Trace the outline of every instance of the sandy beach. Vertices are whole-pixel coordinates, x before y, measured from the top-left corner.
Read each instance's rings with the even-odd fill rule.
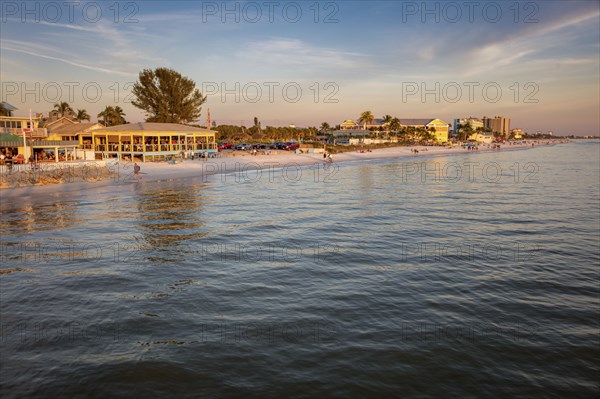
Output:
[[[97,161],[97,166],[107,166],[113,173],[113,177],[101,180],[69,182],[57,184],[33,185],[11,188],[0,188],[0,198],[6,201],[25,196],[82,191],[93,188],[112,187],[115,191],[119,191],[119,187],[140,184],[157,183],[179,179],[199,178],[201,182],[209,182],[213,175],[238,173],[245,179],[254,179],[252,170],[290,170],[290,174],[298,168],[308,167],[325,164],[323,154],[313,153],[299,154],[283,151],[268,155],[253,155],[238,151],[234,155],[230,154],[214,159],[188,160],[175,164],[156,162],[141,163],[141,175],[133,176],[133,162],[123,162]],[[478,150],[468,150],[459,146],[451,147],[420,146],[410,147],[395,147],[373,150],[369,152],[346,152],[333,155],[333,163],[337,164],[382,159],[396,159],[408,161],[439,155],[493,151],[501,151],[532,148],[531,142],[526,143],[502,144],[499,149],[493,149],[487,145],[481,145]],[[539,141],[534,146],[554,144],[559,141]]]

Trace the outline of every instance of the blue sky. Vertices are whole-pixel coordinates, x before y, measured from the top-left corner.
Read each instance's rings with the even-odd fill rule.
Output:
[[[250,124],[256,115],[264,125],[318,125],[325,121],[333,125],[369,110],[379,117],[387,113],[401,118],[438,117],[448,122],[457,117],[503,115],[512,118],[512,126],[531,131],[598,135],[600,128],[600,1],[479,2],[470,9],[463,1],[453,2],[326,2],[167,2],[157,1],[119,2],[80,2],[71,9],[60,2],[3,2],[0,29],[0,78],[2,82],[2,99],[16,106],[20,113],[48,112],[57,100],[70,102],[74,108],[84,108],[94,117],[106,105],[121,105],[131,122],[143,120],[144,114],[129,103],[129,90],[141,69],[167,66],[193,79],[208,96],[201,119],[204,123],[208,107],[217,123]]]

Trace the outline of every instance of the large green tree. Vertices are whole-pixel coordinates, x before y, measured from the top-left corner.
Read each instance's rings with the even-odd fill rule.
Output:
[[[146,122],[177,123],[188,123],[198,120],[201,114],[201,107],[207,99],[196,87],[195,82],[190,79],[171,69],[161,67],[154,70],[146,69],[139,73],[139,81],[135,83],[132,92],[135,98],[132,102],[133,105],[145,111],[147,115]]]

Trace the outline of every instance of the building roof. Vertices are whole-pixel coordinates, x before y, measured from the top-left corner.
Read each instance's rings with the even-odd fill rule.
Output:
[[[3,133],[1,134],[0,135],[0,142],[6,142],[21,141],[22,143],[23,138],[19,136],[12,134]]]
[[[400,119],[401,125],[412,126],[425,126],[434,120],[436,119],[434,118],[418,118],[414,119]]]
[[[345,120],[344,122],[340,124],[341,126],[345,125],[349,125],[358,126],[365,124],[362,122],[360,122],[352,120]],[[383,125],[384,123],[383,119],[379,118],[374,118],[373,122],[366,125],[370,126],[379,125]]]
[[[92,130],[94,128],[102,128],[102,125],[98,123],[74,123],[76,124],[64,125],[60,126],[51,130],[51,134],[66,135],[75,135],[84,132],[88,130]]]
[[[201,132],[208,133],[217,133],[216,131],[187,125],[172,123],[162,123],[140,122],[138,123],[133,123],[125,124],[109,127],[104,127],[97,130],[98,132],[102,131],[111,132],[124,132],[139,131],[158,132],[162,132],[201,133]]]
[[[67,117],[63,116],[58,119],[55,120],[47,123],[45,127],[48,128],[56,124],[63,123],[75,124],[78,123],[74,121]]]
[[[2,101],[2,106],[8,111],[13,111],[17,110],[17,108],[6,102]]]

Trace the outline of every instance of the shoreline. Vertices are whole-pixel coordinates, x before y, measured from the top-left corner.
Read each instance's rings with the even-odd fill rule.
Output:
[[[38,184],[12,188],[0,188],[0,199],[12,199],[42,194],[47,195],[101,188],[114,188],[125,187],[193,178],[201,178],[203,183],[209,183],[214,176],[236,173],[245,174],[267,169],[271,172],[288,168],[294,169],[298,168],[303,169],[317,165],[329,165],[324,160],[322,154],[297,154],[293,152],[270,155],[253,155],[236,153],[236,156],[199,160],[186,160],[179,164],[157,163],[140,163],[142,175],[138,178],[133,176],[133,162],[120,162],[114,166],[116,174],[106,179],[94,181],[82,181],[51,184]],[[403,160],[428,158],[439,155],[465,154],[532,149],[531,142],[525,144],[501,145],[499,149],[483,148],[476,150],[469,150],[456,146],[451,148],[447,147],[428,147],[424,146],[404,147],[392,147],[374,150],[362,153],[356,151],[333,154],[333,164],[343,164],[375,160],[394,159]],[[535,146],[542,146],[559,144],[564,141],[537,142]],[[105,165],[106,161],[97,161],[98,165]],[[412,149],[418,149],[419,153],[413,153]]]

